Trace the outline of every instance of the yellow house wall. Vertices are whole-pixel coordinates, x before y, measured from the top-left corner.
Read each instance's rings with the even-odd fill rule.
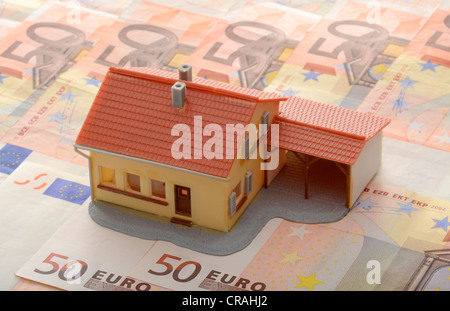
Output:
[[[245,188],[245,176],[248,171],[253,172],[252,185],[252,192],[247,197],[245,202],[234,215],[230,216],[228,209],[229,225],[230,229],[235,225],[244,212],[246,208],[250,205],[264,185],[264,170],[261,169],[262,160],[259,153],[258,144],[251,146],[250,144],[250,151],[255,150],[257,159],[236,159],[233,164],[232,168],[229,175],[230,180],[227,193],[227,198],[228,198],[238,183],[241,182],[243,192]],[[269,124],[271,124],[274,116],[278,115],[278,103],[270,102],[266,103],[259,103],[256,108],[251,122],[256,125],[259,125],[262,116],[265,111],[269,111]],[[259,134],[259,126],[257,126],[258,132]],[[239,148],[243,148],[242,144]]]
[[[228,231],[228,216],[226,212],[228,208],[227,181],[213,178],[171,168],[148,163],[141,162],[129,159],[125,159],[101,153],[91,152],[93,186],[95,199],[104,201],[146,212],[170,218],[175,216],[184,219],[192,220],[194,224],[222,231]],[[150,179],[154,179],[162,181],[166,183],[166,199],[168,206],[146,201],[101,189],[96,186],[100,184],[100,170],[99,166],[104,166],[115,169],[116,188],[120,190],[125,190],[125,179],[126,172],[141,176],[141,195],[148,197],[150,196]],[[190,188],[191,202],[191,217],[179,215],[175,213],[175,202],[174,189],[175,185],[184,186]]]
[[[257,159],[236,159],[233,164],[228,179],[217,179],[187,171],[183,171],[150,163],[145,163],[130,159],[126,159],[106,154],[95,152],[91,152],[92,173],[94,198],[98,200],[104,201],[169,218],[174,217],[191,220],[194,224],[222,231],[229,231],[236,223],[247,207],[254,199],[264,184],[264,172],[261,168],[261,160],[259,153],[258,144],[250,146],[250,150],[256,151]],[[150,178],[166,182],[166,196],[167,206],[146,201],[101,189],[96,186],[100,184],[100,165],[115,169],[116,188],[125,191],[125,178],[126,172],[141,176],[141,195],[150,197]],[[232,217],[229,213],[229,196],[237,184],[241,181],[243,196],[245,187],[245,176],[248,171],[252,171],[253,175],[252,191],[247,197],[246,201]],[[175,213],[175,200],[174,189],[175,185],[188,187],[191,191],[191,217],[182,216]],[[251,122],[257,126],[258,134],[262,115],[266,111],[270,111],[269,125],[278,113],[278,103],[274,102],[259,103],[256,108]],[[242,144],[239,148],[243,148]]]

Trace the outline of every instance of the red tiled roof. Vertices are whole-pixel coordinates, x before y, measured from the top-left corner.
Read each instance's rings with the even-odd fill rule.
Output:
[[[182,168],[220,177],[227,177],[234,159],[226,159],[225,150],[223,159],[194,159],[194,147],[199,144],[194,141],[194,117],[201,116],[203,127],[211,123],[221,125],[224,134],[227,124],[249,124],[257,103],[262,101],[275,102],[285,99],[277,94],[248,89],[194,77],[192,82],[183,81],[186,85],[186,105],[181,109],[172,107],[171,87],[178,80],[178,74],[157,69],[143,68],[110,68],[94,101],[76,141],[76,145],[93,148]],[[175,159],[171,153],[172,144],[180,136],[171,136],[171,129],[176,124],[187,124],[191,130],[191,159]],[[236,153],[237,140],[234,145],[227,144],[225,133],[222,147],[233,147]],[[202,135],[202,146],[210,137]]]
[[[280,96],[279,94],[271,92],[265,92],[253,89],[245,88],[217,81],[197,77],[193,77],[191,82],[182,81],[198,90],[203,90],[205,91],[250,101],[259,102],[270,102],[275,100],[279,101],[287,99],[287,97]],[[140,78],[150,79],[164,83],[168,83],[172,85],[175,81],[178,81],[178,74],[176,73],[150,67],[119,68],[111,67],[109,71]]]
[[[94,101],[76,141],[77,145],[97,149],[186,169],[220,177],[227,177],[234,159],[226,159],[226,147],[233,148],[233,153],[236,153],[238,141],[228,142],[223,134],[224,159],[194,159],[196,145],[201,147],[211,138],[203,134],[200,142],[195,140],[194,129],[194,117],[202,116],[202,127],[212,123],[219,125],[225,134],[227,124],[241,124],[246,125],[251,121],[257,102],[280,102],[280,113],[273,122],[280,125],[279,140],[279,147],[351,165],[355,163],[366,142],[384,128],[391,121],[386,118],[294,97],[282,97],[276,94],[238,87],[210,80],[194,77],[192,82],[185,81],[187,97],[185,106],[181,109],[172,107],[171,94],[171,87],[178,80],[178,74],[152,68],[141,67],[137,68],[110,68]],[[191,159],[175,159],[171,153],[172,144],[180,137],[170,135],[174,124],[187,124],[191,130]]]
[[[291,97],[280,104],[280,115],[276,117],[274,122],[279,125],[279,147],[285,149],[294,151],[350,165],[355,163],[367,141],[369,140],[389,124],[390,119],[370,114],[303,99],[296,97]]]

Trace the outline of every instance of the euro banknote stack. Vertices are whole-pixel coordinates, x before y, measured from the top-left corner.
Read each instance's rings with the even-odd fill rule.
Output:
[[[450,290],[450,190],[450,1],[400,0],[363,1],[359,0],[281,0],[277,1],[199,0],[155,1],[122,0],[108,1],[13,1],[0,1],[0,185],[1,198],[0,211],[0,289],[5,290],[233,290],[237,289],[298,291],[343,290]],[[264,91],[300,97],[391,118],[391,122],[384,131],[383,165],[375,178],[366,188],[348,215],[335,223],[319,224],[297,223],[282,219],[272,219],[245,249],[226,256],[204,254],[169,242],[138,239],[98,226],[88,216],[89,184],[87,161],[73,150],[73,144],[109,67],[153,67],[174,71],[183,63],[191,63],[195,76]]]

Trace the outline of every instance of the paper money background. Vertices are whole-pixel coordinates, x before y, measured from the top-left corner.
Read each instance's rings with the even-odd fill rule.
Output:
[[[235,288],[277,290],[450,290],[450,1],[400,0],[360,1],[275,0],[271,1],[201,0],[153,1],[125,0],[16,1],[1,0],[0,8],[0,290],[219,290]],[[233,84],[307,98],[389,117],[393,122],[384,130],[383,165],[349,214],[339,222],[326,224],[302,224],[279,219],[272,219],[248,247],[237,253],[221,257],[202,254],[166,242],[136,239],[98,226],[88,216],[89,187],[87,162],[73,151],[72,145],[109,66],[149,66],[174,70],[183,62],[191,63],[197,76]]]

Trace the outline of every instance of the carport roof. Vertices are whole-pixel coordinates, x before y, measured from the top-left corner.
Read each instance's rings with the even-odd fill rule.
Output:
[[[366,143],[390,123],[390,119],[371,114],[347,109],[296,97],[289,97],[287,100],[280,103],[280,114],[275,119],[274,123],[279,125],[279,147],[285,149],[345,164],[353,165],[356,161],[363,149]]]

